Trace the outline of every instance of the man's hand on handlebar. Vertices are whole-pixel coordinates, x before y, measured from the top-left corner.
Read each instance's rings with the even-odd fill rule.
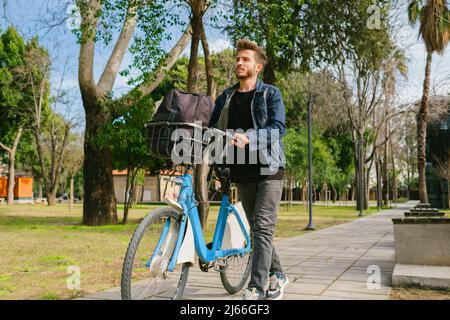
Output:
[[[249,139],[248,138],[245,134],[236,133],[233,135],[233,139],[230,141],[231,145],[237,146],[237,147],[242,149],[243,147],[244,149],[245,145],[249,143]]]
[[[245,134],[235,133],[232,136],[229,132],[225,132],[215,128],[208,128],[207,130],[217,134],[218,133],[225,136],[230,139],[230,145],[232,145],[236,146],[240,148],[244,148],[246,144],[250,143],[248,138]]]

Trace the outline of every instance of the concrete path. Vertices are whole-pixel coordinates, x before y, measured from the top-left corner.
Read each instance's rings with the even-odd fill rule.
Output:
[[[398,208],[367,216],[347,223],[316,231],[299,236],[275,242],[282,264],[290,282],[285,291],[285,299],[301,300],[306,299],[388,299],[391,287],[391,277],[395,263],[395,253],[392,218],[402,216],[404,212],[413,206],[415,202],[399,205]],[[242,300],[242,292],[231,296],[224,290],[220,280],[219,274],[212,269],[207,273],[201,272],[197,266],[191,269],[183,299],[213,299]],[[120,299],[120,288],[116,288],[92,295],[86,296],[82,299]],[[373,285],[372,279],[376,280]]]

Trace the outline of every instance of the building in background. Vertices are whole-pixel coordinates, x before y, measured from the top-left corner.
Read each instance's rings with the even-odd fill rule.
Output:
[[[155,175],[145,174],[143,185],[137,185],[135,190],[136,200],[137,203],[161,202],[165,195],[176,199],[179,191],[179,186],[167,181],[171,177],[171,172],[162,170],[159,174]],[[115,195],[118,203],[124,203],[125,199],[127,176],[127,170],[113,170],[113,176]],[[181,172],[176,172],[173,176],[181,175]]]
[[[15,203],[34,203],[33,190],[33,178],[25,173],[18,173],[15,178],[14,195],[14,199]],[[3,199],[2,202],[5,202],[7,198],[8,188],[8,177],[7,172],[0,172],[0,199]]]

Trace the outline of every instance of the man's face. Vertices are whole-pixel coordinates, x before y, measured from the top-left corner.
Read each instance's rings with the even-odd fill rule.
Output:
[[[239,80],[244,79],[250,78],[257,75],[262,69],[262,64],[257,62],[255,55],[255,51],[251,50],[243,50],[238,53],[236,58],[235,67],[235,72],[236,76]]]

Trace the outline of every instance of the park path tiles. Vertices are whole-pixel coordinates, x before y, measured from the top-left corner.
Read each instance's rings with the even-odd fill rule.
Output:
[[[301,300],[346,299],[368,299],[373,300],[388,299],[391,287],[391,277],[395,263],[395,251],[392,218],[400,216],[416,203],[409,202],[400,207],[357,219],[350,222],[275,242],[284,270],[290,280],[290,284],[285,290],[285,299]],[[220,280],[219,274],[212,269],[207,273],[201,272],[197,266],[191,269],[183,299],[194,300],[212,299],[219,300],[241,300],[243,291],[231,296],[224,290]],[[120,288],[115,288],[107,291],[83,297],[83,299],[120,299]]]

